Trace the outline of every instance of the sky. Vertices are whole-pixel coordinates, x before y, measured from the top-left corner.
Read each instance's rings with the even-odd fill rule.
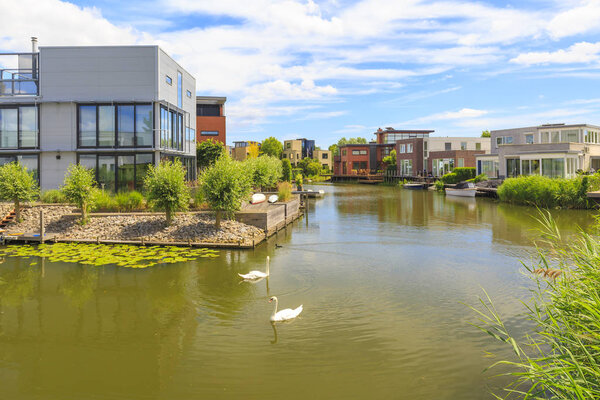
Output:
[[[363,137],[372,140],[378,127],[401,129],[433,129],[436,136],[479,136],[482,131],[560,122],[600,124],[600,0],[429,1],[411,0],[142,0],[61,1],[57,0],[0,0],[0,52],[30,51],[30,36],[38,36],[39,46],[158,44],[196,78],[196,95],[226,96],[227,141],[260,140],[273,135],[280,140],[303,138],[315,139],[323,149],[343,137]]]

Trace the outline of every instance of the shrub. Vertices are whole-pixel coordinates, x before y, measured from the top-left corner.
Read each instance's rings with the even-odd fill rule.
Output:
[[[61,191],[65,197],[70,203],[74,204],[82,210],[82,224],[87,223],[89,207],[93,204],[92,200],[96,183],[93,170],[87,168],[79,164],[75,165],[71,164],[68,169]]]
[[[295,182],[298,189],[299,190],[301,191],[303,186],[303,178],[301,174],[297,174],[295,178]]]
[[[198,187],[194,190],[193,195],[193,207],[196,209],[200,209],[205,202],[205,199],[204,194],[200,187]]]
[[[61,191],[54,189],[50,190],[48,190],[41,193],[40,197],[40,201],[43,203],[66,203],[67,201],[65,197],[61,192]]]
[[[292,187],[290,182],[284,181],[285,182],[280,182],[278,185],[278,195],[279,201],[283,201],[284,202],[290,200],[292,193]]]
[[[440,182],[441,181],[446,184],[454,184],[460,182],[457,175],[454,173],[447,173],[440,178]]]
[[[39,187],[32,173],[27,171],[27,167],[16,162],[12,162],[0,166],[0,199],[14,202],[14,206],[16,215],[16,220],[20,223],[21,202],[32,201],[39,193]]]
[[[486,181],[489,179],[487,175],[485,173],[481,173],[483,174],[478,175],[474,178],[466,180],[469,182],[477,183],[482,181]]]
[[[282,161],[282,180],[289,182],[291,182],[292,178],[292,169],[290,160],[286,158],[285,157]]]
[[[96,211],[109,212],[113,212],[117,211],[118,207],[117,203],[114,197],[107,191],[96,188],[93,192],[92,197],[92,210]]]
[[[279,180],[281,179],[282,173],[282,162],[277,158],[265,155],[260,157],[247,159],[243,164],[249,175],[252,183],[252,186],[256,188],[274,188]]]
[[[322,167],[318,160],[313,159],[308,157],[301,160],[298,164],[304,176],[318,176],[321,171]]]
[[[216,160],[226,153],[225,147],[221,142],[211,139],[198,143],[196,147],[197,164],[198,169],[203,169],[208,167],[213,164]]]
[[[190,191],[185,181],[186,171],[182,164],[178,161],[162,161],[158,167],[154,166],[150,166],[144,180],[144,185],[149,203],[155,208],[165,212],[167,226],[171,224],[173,213],[180,210],[185,210],[189,207]],[[223,156],[218,159],[215,164],[220,160]]]
[[[229,156],[225,156],[218,159],[214,165],[204,171],[200,178],[202,194],[212,209],[216,211],[216,215],[215,224],[216,228],[220,228],[221,214],[224,213],[229,216],[240,209],[242,199],[250,194],[251,188],[251,179],[246,168],[246,164],[232,160]]]
[[[434,185],[435,189],[438,191],[444,191],[444,182],[441,180],[437,180]]]
[[[123,192],[119,193],[115,196],[115,201],[117,205],[118,211],[123,212],[130,212],[134,210],[139,210],[143,208],[144,204],[144,198],[142,194],[136,191],[131,191],[127,192]]]
[[[476,169],[471,167],[458,167],[453,169],[452,173],[456,174],[457,178],[459,182],[474,178],[476,174]]]

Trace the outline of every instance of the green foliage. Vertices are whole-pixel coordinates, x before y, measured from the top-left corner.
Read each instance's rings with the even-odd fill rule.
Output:
[[[20,202],[32,201],[39,193],[39,188],[37,183],[33,176],[33,174],[27,171],[27,167],[15,162],[11,162],[0,166],[0,199],[14,202],[17,221],[20,221]]]
[[[340,147],[347,144],[367,144],[367,140],[364,138],[360,137],[345,139],[347,138],[343,137],[338,141],[337,146]]]
[[[298,163],[298,167],[302,170],[302,174],[305,176],[316,176],[320,174],[322,167],[318,160],[313,159],[308,157],[303,159]]]
[[[182,164],[178,161],[162,161],[158,167],[150,166],[144,180],[144,185],[148,201],[153,208],[164,211],[166,215],[166,221],[169,226],[171,224],[172,216],[174,212],[187,209],[189,205],[190,191],[186,183],[186,171]],[[219,160],[225,157],[219,157],[215,163]]]
[[[203,169],[208,167],[213,164],[216,160],[225,154],[226,152],[224,145],[221,142],[211,139],[198,143],[197,144],[196,149],[197,161],[197,165],[198,169]]]
[[[506,179],[502,185],[498,188],[498,195],[501,201],[517,204],[531,205],[544,208],[572,208],[583,209],[591,207],[587,198],[587,192],[600,189],[600,178],[598,175],[588,176],[580,176],[570,179],[555,178],[555,179],[537,175],[532,175]]]
[[[471,179],[468,179],[467,182],[471,182],[476,183],[489,180],[488,176],[484,173],[478,175]]]
[[[285,182],[280,182],[278,185],[278,195],[279,201],[283,202],[287,201],[291,198],[292,192],[292,187],[290,182],[284,181]]]
[[[303,182],[303,178],[301,174],[297,174],[295,177],[295,182],[297,186],[298,190],[302,190]]]
[[[266,139],[261,143],[260,154],[271,156],[280,159],[283,151],[283,144],[278,140],[274,137],[270,137]]]
[[[220,217],[222,212],[230,216],[240,209],[242,200],[250,194],[252,182],[248,172],[243,163],[235,161],[226,156],[217,160],[214,165],[204,171],[200,178],[202,192],[206,201],[213,210],[217,211],[217,216],[215,224],[218,229],[220,226]]]
[[[195,248],[171,246],[164,247],[158,246],[145,246],[90,244],[74,243],[56,243],[51,245],[43,244],[36,246],[8,245],[0,249],[0,257],[43,257],[52,262],[65,262],[96,266],[111,265],[134,268],[144,268],[160,264],[169,264],[194,260],[199,257],[204,258],[214,258],[219,256],[218,251],[204,248]]]
[[[437,191],[444,191],[444,182],[440,179],[435,182],[434,186]]]
[[[93,211],[108,212],[117,212],[118,206],[115,197],[111,195],[111,193],[107,191],[95,188],[92,194],[91,208]]]
[[[82,223],[86,223],[89,209],[92,204],[94,190],[96,183],[93,170],[87,168],[79,164],[75,165],[71,164],[67,171],[61,191],[65,197],[70,203],[74,204],[82,210]]]
[[[43,203],[66,203],[67,201],[65,197],[60,190],[52,189],[42,192],[40,196],[40,201]]]
[[[382,161],[389,167],[393,167],[395,168],[397,164],[397,154],[395,149],[391,151],[389,156],[384,157]]]
[[[282,180],[289,182],[292,180],[292,169],[290,160],[286,158],[285,157],[282,161]]]
[[[282,162],[277,158],[265,155],[260,157],[247,159],[243,164],[247,171],[252,183],[252,186],[256,188],[274,188],[281,178],[282,176]]]
[[[489,130],[486,130],[482,131],[481,137],[484,138],[490,138],[491,136],[491,134]]]
[[[488,295],[481,299],[479,308],[472,307],[479,319],[477,327],[497,340],[506,344],[515,353],[511,359],[498,361],[494,365],[508,367],[508,372],[502,374],[510,377],[514,380],[505,388],[506,398],[533,399],[597,399],[600,395],[600,359],[598,355],[598,344],[600,340],[600,240],[597,236],[580,231],[577,238],[565,241],[550,214],[543,211],[538,219],[542,226],[540,230],[543,246],[537,246],[537,261],[525,266],[533,283],[531,292],[533,297],[524,310],[528,321],[533,324],[533,328],[523,339],[510,333]]]
[[[339,154],[339,148],[337,144],[333,144],[328,147],[328,150],[331,152],[332,156],[338,156]]]
[[[136,191],[130,191],[128,192],[123,192],[116,194],[115,198],[118,208],[118,212],[130,212],[136,210],[140,210],[144,208],[144,196],[140,193]]]
[[[197,209],[201,208],[205,203],[204,193],[203,192],[200,187],[198,187],[194,190],[193,195],[193,207]]]
[[[451,173],[446,174],[440,179],[446,184],[453,184],[469,180],[474,178],[476,172],[475,168],[467,167],[459,167],[454,169]]]

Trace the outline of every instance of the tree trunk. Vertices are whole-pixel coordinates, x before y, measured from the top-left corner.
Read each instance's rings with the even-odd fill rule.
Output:
[[[16,222],[19,223],[21,222],[20,203],[20,202],[18,198],[16,198],[14,203],[16,216]]]
[[[221,211],[216,211],[215,223],[215,227],[218,229],[220,229],[221,225]]]
[[[82,224],[86,224],[87,222],[87,217],[88,219],[87,212],[87,202],[83,201],[81,205],[82,215]]]
[[[170,226],[172,222],[172,211],[169,209],[167,209],[166,212],[166,224]]]

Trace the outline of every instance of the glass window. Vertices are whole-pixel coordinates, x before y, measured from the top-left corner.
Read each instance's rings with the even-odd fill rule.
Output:
[[[496,142],[497,146],[501,145],[502,143],[503,145],[503,137],[497,137]]]
[[[123,146],[127,147],[134,146],[134,106],[130,105],[121,105],[117,107],[118,119],[118,140],[119,146]]]
[[[114,147],[115,143],[115,106],[98,106],[98,130],[99,134],[98,139],[98,147]]]
[[[206,136],[218,136],[219,134],[219,132],[217,131],[201,131],[201,135]]]
[[[322,153],[322,159],[328,159],[328,153]]]
[[[96,170],[96,160],[97,156],[94,154],[81,154],[83,155],[79,155],[79,164],[87,168],[91,169]]]
[[[475,149],[477,150],[481,150],[481,144],[482,143],[478,142],[476,143],[475,144]]]
[[[134,190],[135,186],[135,155],[126,155],[117,157],[118,163],[117,175],[118,191],[129,191]]]
[[[183,86],[182,79],[182,73],[178,71],[177,74],[177,80],[178,100],[178,107],[181,108],[183,107],[183,93],[182,84]]]
[[[540,137],[541,135],[541,143],[550,143],[550,132],[541,132]]]
[[[554,143],[559,143],[560,141],[560,131],[552,131],[551,134],[551,142]]]
[[[96,147],[96,106],[85,105],[79,107],[79,145],[83,147]]]
[[[406,152],[406,148],[405,144],[402,144],[400,147],[400,153],[404,153]]]
[[[136,178],[135,177],[136,185],[136,190],[140,191],[143,190],[143,180],[150,166],[153,162],[153,154],[136,154],[136,172],[135,170]]]
[[[451,149],[451,144],[450,142],[446,142],[445,145],[445,151],[450,151]]]
[[[135,117],[136,125],[136,146],[141,147],[151,147],[153,144],[153,105],[136,105],[136,119]]]
[[[0,110],[0,148],[18,148],[18,108],[5,108]]]
[[[183,143],[184,137],[183,133],[184,129],[183,122],[183,116],[182,114],[178,114],[178,123],[177,146],[174,146],[181,151],[183,150]]]
[[[513,142],[513,137],[508,136],[510,137],[505,137],[504,139],[504,143],[507,144],[512,144]]]
[[[467,150],[467,142],[461,142],[461,150]]]
[[[360,151],[358,150],[353,150],[352,153],[352,155],[359,155],[360,153]]]
[[[464,167],[464,158],[458,158],[458,167]]]
[[[24,155],[22,156],[17,156],[18,163],[27,168],[27,171],[33,174],[34,179],[35,179],[39,182],[38,155]]]
[[[172,78],[170,76],[166,75],[165,80],[167,84],[172,85]]]
[[[573,129],[571,130],[563,130],[562,133],[562,141],[565,142],[579,142],[578,138],[579,130],[577,129]]]
[[[34,106],[32,107],[23,107],[19,107],[20,131],[20,148],[34,148],[38,147],[38,108]]]
[[[533,134],[528,134],[526,135],[525,136],[525,140],[526,144],[532,144],[534,143]]]
[[[520,164],[519,159],[506,159],[507,175],[509,177],[516,177],[521,174],[520,173]]]
[[[367,153],[367,151],[365,150],[361,150],[360,153],[362,155],[366,155]]]
[[[342,155],[345,156],[347,155],[345,154],[347,154],[345,149],[343,150],[342,151]]]
[[[192,96],[192,95],[191,91],[187,90],[186,92],[186,96],[189,98],[193,97]]]
[[[564,177],[565,169],[565,160],[562,158],[557,158],[553,159],[542,159],[542,171],[543,175],[552,178],[560,178]]]
[[[98,156],[98,182],[103,189],[109,191],[115,191],[115,170],[116,172],[115,157],[113,156],[104,156],[100,155],[102,156]]]

